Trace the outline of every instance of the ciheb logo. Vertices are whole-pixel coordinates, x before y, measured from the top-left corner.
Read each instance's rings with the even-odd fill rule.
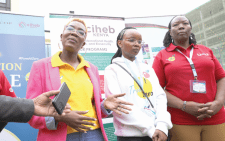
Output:
[[[24,22],[20,22],[19,25],[19,27],[24,28],[26,27],[26,23]]]
[[[87,27],[87,29],[89,33],[93,33],[93,36],[98,37],[109,37],[110,34],[114,34],[115,33],[115,29],[112,27],[111,26],[101,27],[97,25],[92,25],[91,27]]]
[[[24,22],[20,22],[19,25],[19,27],[23,28],[28,27],[33,28],[37,28],[41,26],[39,24],[35,24],[31,23],[27,24]]]

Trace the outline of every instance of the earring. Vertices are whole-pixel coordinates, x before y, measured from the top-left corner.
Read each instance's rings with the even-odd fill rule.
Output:
[[[173,38],[171,36],[172,44],[173,42]]]
[[[191,41],[193,38],[191,34],[190,37]]]

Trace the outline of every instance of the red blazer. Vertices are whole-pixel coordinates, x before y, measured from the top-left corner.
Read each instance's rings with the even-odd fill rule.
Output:
[[[59,69],[58,67],[52,67],[51,61],[51,57],[47,58],[45,58],[38,61],[35,61],[32,66],[28,83],[27,87],[26,98],[31,99],[32,99],[45,92],[53,90],[58,90],[61,84],[60,78]],[[39,129],[37,140],[38,141],[46,141],[44,140],[53,141],[64,141],[66,140],[67,132],[67,125],[63,122],[59,122],[57,128],[57,130],[49,130],[46,126],[45,117],[43,117],[33,116],[29,122],[28,123],[34,128]],[[102,117],[107,117],[101,111],[101,103],[102,101],[100,87],[100,80],[99,76],[98,69],[97,67],[90,63],[90,68],[86,67],[85,68],[90,78],[93,85],[94,97],[94,101],[97,115],[101,130],[105,141],[108,141],[103,125],[102,121]]]

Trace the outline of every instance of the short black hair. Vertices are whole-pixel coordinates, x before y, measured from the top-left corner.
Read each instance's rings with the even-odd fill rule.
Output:
[[[168,27],[169,29],[165,35],[163,42],[164,47],[168,47],[172,42],[172,38],[170,34],[169,30],[171,30],[171,23],[174,18],[178,16],[174,16],[169,23]],[[196,45],[197,41],[196,43],[196,39],[195,36],[192,32],[190,36],[193,38],[190,38],[189,36],[189,44],[193,44],[192,43]],[[186,17],[187,18],[191,27],[192,27],[191,21]],[[184,16],[185,17],[184,15],[177,15],[180,16]]]
[[[123,40],[123,37],[126,31],[126,30],[131,29],[137,29],[133,27],[126,27],[122,30],[120,30],[122,31],[118,34],[116,43],[117,45],[118,50],[117,51],[114,55],[111,60],[111,64],[112,64],[112,60],[117,57],[121,57],[122,55],[122,51],[118,44],[118,40]]]

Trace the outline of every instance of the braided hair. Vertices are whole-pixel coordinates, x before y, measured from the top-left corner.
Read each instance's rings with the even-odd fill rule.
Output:
[[[169,46],[172,42],[172,38],[170,34],[169,30],[171,30],[171,23],[174,18],[178,16],[174,16],[169,23],[168,27],[169,29],[165,35],[163,42],[164,47],[169,47]],[[197,41],[196,43],[196,39],[195,36],[192,32],[189,38],[189,44],[193,44],[192,43],[196,45]],[[192,25],[190,20],[188,18],[189,23],[192,29]]]
[[[121,57],[122,55],[122,51],[118,44],[118,40],[123,40],[123,37],[126,31],[126,30],[131,29],[137,29],[133,27],[126,27],[122,30],[120,30],[122,31],[118,34],[116,43],[117,45],[118,50],[117,51],[114,55],[111,60],[111,64],[112,64],[112,60],[117,57]]]

